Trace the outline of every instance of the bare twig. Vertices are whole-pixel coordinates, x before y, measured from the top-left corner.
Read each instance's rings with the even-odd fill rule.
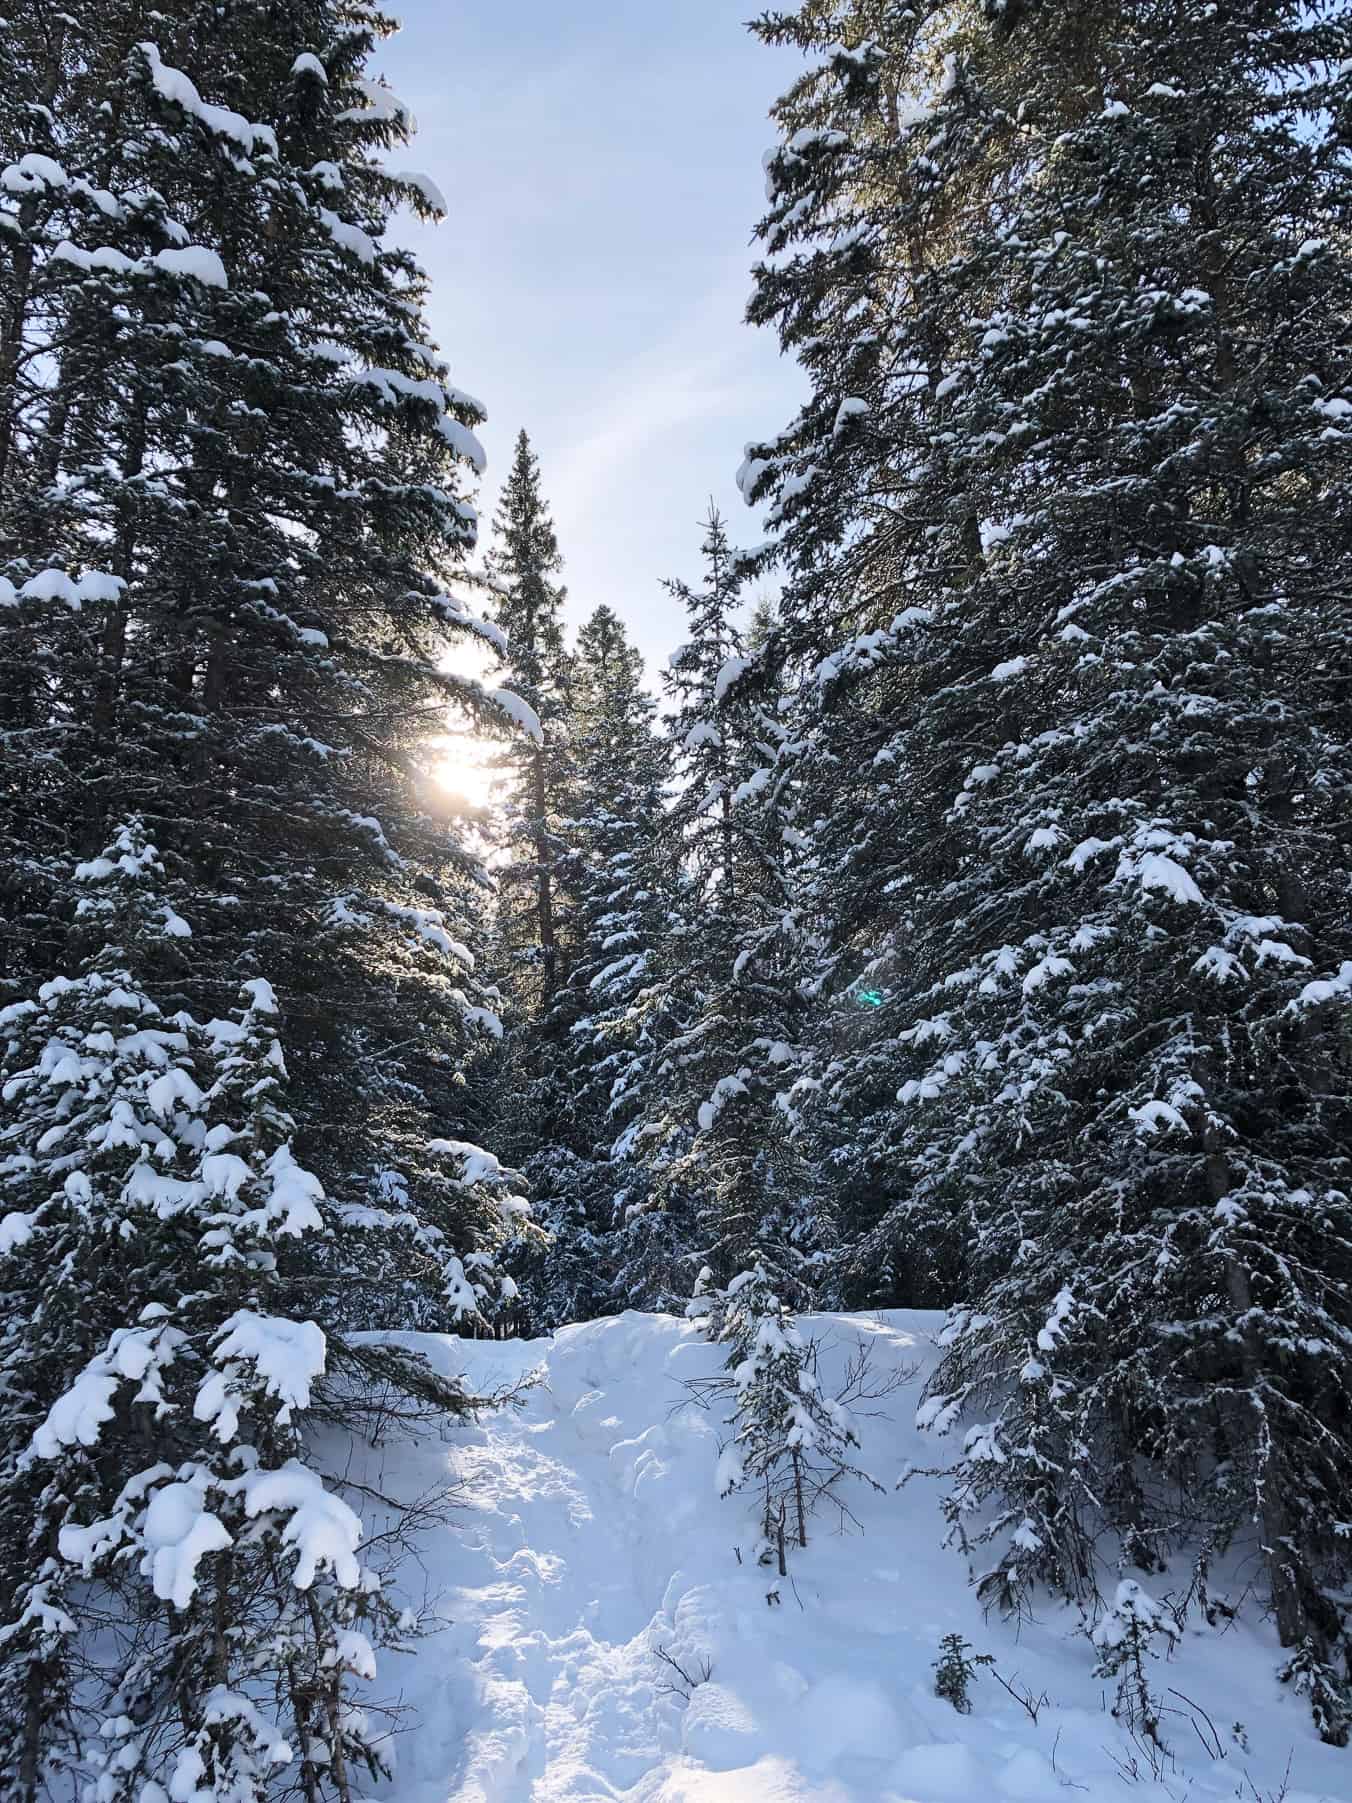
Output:
[[[655,1656],[676,1674],[676,1680],[668,1681],[658,1686],[659,1693],[677,1695],[688,1703],[695,1689],[710,1679],[712,1674],[712,1661],[706,1657],[701,1657],[694,1673],[688,1671],[665,1647],[657,1646],[654,1650]]]
[[[1204,1709],[1183,1693],[1173,1687],[1168,1687],[1168,1692],[1181,1700],[1192,1714],[1193,1725],[1206,1751],[1213,1760],[1225,1759],[1226,1751],[1213,1721]],[[1210,1739],[1203,1732],[1197,1721],[1198,1716],[1205,1723]],[[1173,1712],[1182,1714],[1182,1710]]]
[[[1088,1786],[1061,1774],[1057,1762],[1057,1756],[1062,1730],[1058,1726],[1051,1751],[1051,1764],[1053,1771],[1062,1787],[1084,1791],[1088,1791]]]
[[[1248,1799],[1248,1803],[1286,1803],[1289,1794],[1291,1766],[1293,1754],[1293,1748],[1289,1753],[1280,1787],[1277,1791],[1258,1791],[1247,1770],[1234,1794],[1239,1799]]]
[[[1026,1688],[1019,1688],[1018,1673],[1014,1674],[1013,1680],[1006,1680],[996,1666],[992,1666],[991,1673],[1012,1698],[1023,1708],[1033,1722],[1037,1723],[1040,1710],[1049,1704],[1048,1694],[1045,1690],[1036,1697]]]

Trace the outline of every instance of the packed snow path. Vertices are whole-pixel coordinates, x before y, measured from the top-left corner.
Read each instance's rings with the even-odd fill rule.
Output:
[[[823,1517],[772,1606],[773,1575],[753,1562],[749,1500],[717,1498],[714,1477],[721,1423],[683,1385],[718,1370],[719,1354],[673,1318],[632,1315],[564,1330],[546,1342],[486,1345],[429,1336],[397,1336],[482,1390],[500,1389],[536,1367],[541,1377],[521,1408],[487,1413],[476,1428],[454,1423],[443,1439],[379,1448],[352,1475],[410,1498],[450,1481],[460,1487],[454,1520],[423,1535],[416,1567],[404,1564],[401,1588],[442,1624],[410,1657],[385,1655],[375,1693],[399,1693],[410,1714],[396,1740],[397,1777],[378,1794],[407,1803],[985,1803],[986,1799],[1190,1800],[1277,1797],[1290,1755],[1289,1803],[1339,1803],[1352,1794],[1352,1756],[1319,1746],[1302,1704],[1275,1683],[1276,1647],[1260,1621],[1190,1632],[1177,1656],[1154,1673],[1205,1709],[1218,1728],[1224,1757],[1203,1756],[1194,1726],[1182,1715],[1165,1722],[1174,1758],[1156,1780],[1109,1713],[1113,1686],[1093,1677],[1094,1656],[1074,1614],[1050,1604],[1020,1632],[981,1615],[959,1557],[943,1550],[933,1487],[892,1488],[901,1465],[934,1454],[911,1427],[920,1376],[864,1407],[862,1462],[886,1488],[848,1492],[855,1523]],[[866,1345],[875,1385],[929,1364],[934,1316],[817,1317],[828,1382]],[[963,1717],[932,1693],[940,1637],[955,1630],[997,1659],[1000,1671],[1042,1704],[1034,1721],[984,1670],[972,1686],[973,1713]]]

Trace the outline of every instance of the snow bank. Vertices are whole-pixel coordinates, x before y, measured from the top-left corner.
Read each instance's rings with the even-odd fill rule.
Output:
[[[353,1478],[411,1498],[448,1479],[461,1483],[456,1519],[426,1536],[402,1581],[407,1601],[426,1602],[440,1629],[408,1656],[381,1655],[376,1694],[402,1694],[414,1725],[396,1744],[397,1776],[378,1796],[419,1803],[933,1803],[1206,1799],[1278,1792],[1291,1755],[1289,1803],[1332,1803],[1352,1792],[1352,1756],[1318,1744],[1304,1704],[1275,1682],[1276,1644],[1254,1611],[1216,1631],[1195,1620],[1151,1676],[1206,1709],[1218,1729],[1224,1757],[1207,1758],[1187,1715],[1163,1717],[1174,1763],[1163,1779],[1125,1783],[1117,1761],[1143,1762],[1111,1714],[1112,1683],[1093,1676],[1098,1654],[1078,1616],[1048,1598],[1020,1629],[982,1615],[961,1557],[944,1549],[936,1485],[923,1479],[892,1488],[902,1466],[932,1462],[938,1447],[914,1429],[915,1406],[939,1317],[892,1312],[876,1316],[821,1316],[803,1324],[821,1340],[823,1382],[836,1389],[848,1362],[867,1350],[875,1388],[898,1375],[904,1382],[858,1415],[862,1462],[886,1488],[875,1495],[857,1485],[843,1496],[856,1520],[828,1511],[771,1605],[772,1574],[754,1564],[749,1501],[715,1494],[721,1421],[683,1386],[720,1369],[720,1355],[681,1320],[632,1314],[562,1330],[549,1341],[492,1343],[408,1334],[390,1336],[481,1393],[506,1387],[536,1366],[540,1380],[519,1411],[499,1410],[416,1445],[360,1451]],[[940,1638],[958,1632],[1036,1703],[1036,1722],[982,1666],[971,1687],[972,1714],[962,1716],[932,1693]],[[1246,1575],[1212,1571],[1212,1596],[1237,1604]],[[1183,1570],[1143,1581],[1153,1597],[1187,1586]],[[1104,1571],[1103,1593],[1112,1598],[1119,1574]]]

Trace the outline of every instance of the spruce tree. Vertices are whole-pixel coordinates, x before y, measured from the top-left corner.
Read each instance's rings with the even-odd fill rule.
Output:
[[[4,403],[13,447],[0,497],[0,719],[5,981],[11,997],[63,965],[70,846],[96,851],[126,806],[137,806],[162,850],[192,868],[196,931],[185,947],[179,998],[197,1012],[216,1012],[243,976],[283,972],[300,1117],[319,1171],[378,1200],[393,1145],[408,1154],[433,1130],[478,1136],[467,1072],[493,1049],[494,1011],[473,970],[486,888],[443,813],[423,743],[452,707],[506,729],[522,706],[443,670],[445,648],[466,631],[495,637],[447,587],[475,537],[464,477],[483,463],[472,429],[480,407],[452,385],[424,330],[422,272],[381,234],[398,204],[441,210],[430,184],[391,173],[385,159],[409,134],[405,109],[365,68],[388,23],[375,9],[314,0],[183,4],[151,20],[131,4],[79,8],[36,39],[44,95],[17,115],[16,161],[6,173],[3,255],[26,307],[11,314],[18,369]]]
[[[570,824],[580,851],[579,955],[571,984],[580,1006],[569,1033],[597,1059],[579,1072],[575,1094],[579,1114],[597,1123],[597,1138],[612,1137],[616,1123],[623,1126],[623,1101],[627,1087],[624,1048],[606,1051],[608,1024],[622,1022],[651,977],[655,942],[663,916],[656,853],[662,830],[668,758],[655,730],[656,703],[644,685],[643,663],[618,617],[602,606],[580,627],[572,660],[574,698],[570,733],[575,763],[577,804]]]
[[[346,1337],[350,1326],[413,1324],[481,1332],[512,1294],[494,1254],[522,1221],[512,1175],[480,1149],[485,1063],[497,1050],[496,991],[479,970],[489,885],[441,810],[425,743],[455,707],[485,728],[539,730],[521,698],[446,673],[445,652],[465,632],[501,641],[449,587],[473,543],[478,404],[454,387],[424,328],[422,272],[383,236],[397,205],[445,211],[432,185],[386,166],[410,132],[406,110],[366,69],[388,22],[375,8],[326,0],[173,4],[154,13],[118,1],[24,21],[17,35],[21,107],[6,110],[0,209],[6,332],[0,351],[0,918],[7,1218],[3,1574],[6,1749],[0,1791],[26,1800],[109,1723],[103,1794],[261,1795],[285,1737],[304,1794],[344,1799],[378,1753],[342,1693],[391,1619],[354,1555],[357,1518],[304,1462],[307,1403],[356,1424],[372,1380],[454,1412],[464,1399],[405,1356]],[[103,888],[145,879],[162,892],[121,899]]]
[[[690,639],[671,656],[665,680],[671,705],[665,722],[680,786],[664,821],[670,895],[680,903],[669,919],[655,967],[656,980],[638,1001],[653,1044],[638,1084],[643,1103],[625,1143],[649,1178],[621,1247],[621,1293],[672,1307],[707,1265],[712,1283],[722,1286],[760,1261],[769,1261],[787,1295],[794,1289],[805,1248],[802,1175],[776,1106],[798,1056],[794,1037],[799,1008],[789,947],[799,933],[788,874],[792,835],[777,767],[784,740],[778,722],[761,703],[737,624],[742,578],[722,520],[712,508],[704,526],[705,579],[696,590],[679,581],[669,586],[686,607]]]
[[[748,1487],[755,1493],[761,1535],[757,1560],[787,1576],[787,1548],[808,1546],[808,1521],[819,1501],[847,1475],[863,1476],[851,1462],[850,1449],[858,1444],[845,1407],[823,1392],[816,1370],[815,1343],[804,1337],[771,1274],[759,1263],[717,1292],[706,1287],[704,1273],[691,1308],[728,1347],[728,1376],[713,1387],[726,1395],[733,1410],[726,1423],[733,1430],[720,1455],[717,1477],[721,1496]]]
[[[134,1185],[184,1183],[198,1156],[191,1121],[203,1104],[204,1047],[185,1022],[167,1017],[144,991],[146,976],[172,968],[183,923],[155,852],[132,823],[102,857],[74,871],[95,936],[83,970],[50,978],[34,996],[0,1010],[0,1179],[7,1207],[0,1228],[4,1258],[3,1417],[0,1671],[0,1794],[30,1802],[56,1773],[74,1771],[81,1732],[76,1710],[85,1657],[68,1601],[75,1571],[60,1551],[60,1534],[72,1518],[100,1519],[113,1499],[104,1472],[77,1452],[55,1479],[34,1456],[34,1437],[83,1367],[138,1310],[137,1296],[150,1303],[141,1239],[129,1227],[121,1197]]]
[[[667,756],[654,728],[656,704],[644,686],[642,661],[615,612],[602,606],[580,627],[570,661],[571,687],[568,725],[573,803],[561,831],[576,919],[572,967],[540,1029],[541,1051],[531,1122],[540,1146],[526,1168],[538,1223],[551,1234],[551,1247],[531,1286],[534,1315],[547,1324],[586,1318],[612,1305],[614,1231],[641,1195],[641,1173],[615,1156],[640,1103],[651,1022],[643,1004],[656,979],[658,954],[668,913],[662,850]]]
[[[191,930],[156,850],[133,820],[102,855],[79,866],[81,967],[0,1013],[5,1214],[4,1436],[0,1459],[4,1522],[0,1732],[6,1737],[0,1794],[30,1801],[63,1772],[95,1778],[108,1798],[139,1798],[148,1782],[230,1800],[263,1796],[276,1766],[295,1764],[311,1794],[347,1795],[346,1766],[383,1769],[383,1757],[342,1698],[353,1649],[390,1636],[395,1614],[360,1572],[358,1517],[306,1462],[303,1424],[315,1386],[345,1363],[342,1345],[292,1309],[306,1301],[307,1241],[325,1230],[323,1186],[295,1158],[274,992],[263,978],[247,982],[237,1014],[203,1024],[159,1007],[150,992],[171,977]],[[441,1386],[441,1407],[464,1406],[453,1386]]]
[[[932,1426],[969,1423],[950,1505],[956,1532],[996,1547],[982,1586],[1012,1604],[1038,1576],[1085,1596],[1118,1556],[1151,1568],[1182,1541],[1200,1564],[1242,1535],[1261,1548],[1287,1676],[1308,1691],[1324,1738],[1346,1740],[1345,1544],[1331,1528],[1352,1476],[1352,1425],[1335,1372],[1351,1337],[1347,1150],[1348,780],[1342,506],[1351,409],[1339,329],[1352,273],[1344,231],[1348,18],[1341,5],[1253,4],[1119,8],[808,6],[757,27],[816,56],[782,106],[753,316],[774,323],[808,368],[814,395],[789,433],[751,453],[743,487],[771,504],[788,573],[782,631],[803,666],[801,785],[818,800],[817,904],[828,927],[818,1068],[824,1154],[869,1177],[846,1284],[919,1281],[963,1297],[924,1414]]]
[[[566,973],[570,927],[559,875],[566,856],[559,829],[570,795],[569,754],[566,729],[569,681],[561,617],[566,592],[558,580],[563,561],[541,486],[539,464],[523,429],[494,516],[495,542],[489,565],[489,582],[496,595],[496,622],[506,637],[506,667],[514,689],[530,704],[544,731],[538,740],[516,746],[503,760],[510,777],[506,800],[509,861],[500,875],[500,930],[508,953],[520,966],[519,997],[536,1019],[547,1012]]]

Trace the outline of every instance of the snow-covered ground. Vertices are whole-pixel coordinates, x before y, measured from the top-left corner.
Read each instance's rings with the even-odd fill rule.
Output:
[[[1352,1755],[1319,1745],[1303,1704],[1275,1682],[1276,1645],[1251,1596],[1243,1619],[1219,1631],[1193,1623],[1175,1656],[1154,1666],[1172,1757],[1159,1781],[1110,1713],[1115,1685],[1093,1676],[1095,1656],[1074,1613],[1047,1600],[1031,1625],[984,1618],[958,1554],[944,1550],[934,1485],[892,1489],[900,1467],[935,1455],[911,1424],[938,1317],[896,1312],[878,1316],[820,1316],[804,1325],[822,1341],[827,1383],[866,1344],[875,1384],[897,1369],[919,1375],[864,1408],[862,1462],[886,1487],[846,1492],[856,1522],[822,1516],[808,1550],[794,1554],[778,1606],[765,1601],[774,1577],[748,1557],[755,1535],[749,1498],[715,1495],[720,1423],[683,1385],[718,1370],[721,1356],[680,1320],[635,1314],[565,1329],[547,1341],[505,1344],[398,1335],[481,1390],[500,1389],[536,1367],[542,1377],[521,1408],[485,1414],[480,1424],[362,1454],[351,1475],[406,1498],[452,1481],[463,1487],[452,1525],[428,1530],[402,1574],[402,1590],[445,1623],[410,1656],[385,1654],[372,1694],[401,1697],[410,1712],[396,1743],[397,1779],[379,1795],[416,1803],[974,1803],[995,1799],[1253,1799],[1338,1803],[1352,1796]],[[940,1637],[956,1630],[1034,1701],[1046,1693],[1035,1722],[984,1667],[972,1687],[972,1713],[962,1716],[932,1693]],[[1222,1757],[1206,1751],[1204,1710],[1216,1728]],[[662,1652],[698,1681],[686,1687]]]

